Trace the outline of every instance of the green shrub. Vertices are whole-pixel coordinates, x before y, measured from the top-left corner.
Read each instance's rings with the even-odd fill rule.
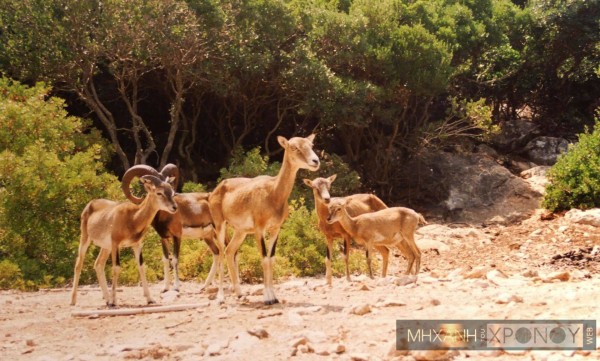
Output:
[[[546,189],[543,205],[546,209],[553,211],[567,210],[573,208],[585,209],[600,206],[600,121],[597,121],[593,132],[587,131],[579,135],[579,141],[575,144],[570,146],[568,152],[560,157],[557,162],[548,172],[549,184]]]
[[[262,175],[277,175],[281,165],[277,162],[269,163],[269,157],[260,155],[261,147],[256,147],[246,152],[241,147],[237,147],[233,152],[232,158],[230,159],[228,167],[220,169],[220,175],[218,182],[224,179],[236,177],[246,177],[250,178]]]
[[[314,276],[320,274],[324,274],[325,270],[324,258],[326,253],[326,245],[325,238],[321,232],[317,229],[317,217],[315,212],[310,212],[304,203],[304,198],[290,201],[290,215],[282,227],[280,233],[278,244],[278,253],[289,261],[291,274],[295,276]]]
[[[144,263],[146,270],[146,277],[149,282],[155,282],[163,278],[162,248],[159,235],[151,228],[145,237],[142,251]],[[121,271],[119,279],[119,284],[128,285],[134,285],[139,284],[140,280],[139,273],[134,255],[133,249],[129,248],[122,248],[119,252],[121,264]],[[110,280],[112,261],[109,257],[105,271]],[[87,266],[92,267],[93,263]]]
[[[48,96],[48,88],[41,84],[31,88],[0,77],[0,228],[4,233],[0,240],[0,255],[19,266],[27,289],[31,284],[43,287],[57,286],[72,278],[75,259],[79,243],[79,232],[80,214],[87,203],[93,198],[123,198],[118,179],[105,171],[104,163],[110,156],[110,146],[102,140],[98,131],[91,129],[84,120],[68,116],[62,99]],[[87,271],[81,275],[83,284],[91,279],[91,273]],[[93,263],[93,254],[87,256],[87,263]]]
[[[23,283],[23,276],[21,270],[18,265],[9,260],[5,259],[5,260],[0,261],[0,289],[22,288],[20,287]]]
[[[200,183],[188,182],[183,183],[182,192],[184,193],[203,192],[207,192],[207,190],[206,186]]]
[[[189,240],[185,239],[182,243],[179,261],[179,274],[181,280],[194,280],[198,282],[203,282],[208,274],[212,265],[213,259],[212,252],[203,240]]]

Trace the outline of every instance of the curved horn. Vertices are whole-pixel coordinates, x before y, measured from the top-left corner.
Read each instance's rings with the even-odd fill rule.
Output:
[[[135,165],[127,170],[123,176],[122,183],[121,187],[126,197],[131,201],[136,204],[140,204],[143,199],[135,196],[131,194],[130,188],[130,184],[134,177],[140,177],[144,175],[152,175],[162,179],[163,177],[160,173],[153,168],[149,166],[145,165]]]
[[[160,173],[163,177],[161,177],[165,180],[169,177],[174,177],[175,179],[171,184],[174,191],[176,191],[178,184],[180,174],[179,170],[177,166],[171,163],[169,163],[164,166]]]
[[[162,179],[162,178],[159,174],[158,176],[150,175],[146,174],[146,175],[141,176],[141,179],[151,181],[153,185],[157,187],[161,186],[164,182]]]

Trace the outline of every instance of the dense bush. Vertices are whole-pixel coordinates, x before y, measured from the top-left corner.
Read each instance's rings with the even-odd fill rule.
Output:
[[[79,217],[86,203],[95,198],[114,198],[121,195],[116,178],[105,172],[104,163],[110,155],[108,144],[81,119],[68,116],[62,99],[47,96],[49,89],[41,84],[30,88],[2,77],[0,85],[0,228],[3,234],[0,240],[0,256],[19,268],[11,271],[15,278],[22,277],[27,288],[33,284],[41,286],[60,284],[71,278],[79,241]],[[81,275],[84,282],[90,279],[90,271]],[[5,270],[10,269],[9,263],[4,263]]]
[[[548,174],[550,182],[546,189],[546,194],[542,206],[552,211],[567,210],[573,208],[585,209],[600,206],[600,121],[597,121],[594,130],[579,135],[579,141],[570,147],[567,153],[560,157],[557,162],[550,170]]]

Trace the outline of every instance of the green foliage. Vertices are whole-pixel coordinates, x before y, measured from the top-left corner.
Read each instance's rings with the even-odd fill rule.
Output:
[[[201,183],[187,182],[185,182],[182,187],[182,191],[183,193],[187,193],[200,192],[200,193],[207,192],[207,189],[205,185]]]
[[[316,213],[308,211],[303,199],[290,201],[290,213],[288,218],[284,223],[280,231],[276,250],[275,273],[275,278],[283,278],[292,276],[301,277],[306,277],[324,274],[325,268],[324,260],[326,245],[324,237],[318,230],[316,226],[317,222]],[[253,237],[249,237],[240,248],[238,255],[240,276],[245,282],[256,282],[262,279],[262,256],[259,252]]]
[[[493,135],[498,133],[500,129],[493,121],[491,108],[486,104],[483,98],[476,101],[459,100],[455,98],[449,99],[450,105],[445,118],[437,122],[429,123],[422,136],[422,144],[426,146],[439,145],[446,145],[462,137],[470,137],[486,141]]]
[[[290,201],[290,215],[282,227],[279,237],[278,248],[279,254],[289,260],[290,268],[291,273],[296,276],[314,276],[319,274],[323,274],[325,270],[324,257],[326,253],[326,244],[325,239],[321,232],[316,228],[317,220],[316,213],[309,211],[304,202],[304,198]]]
[[[234,151],[229,163],[228,168],[222,168],[220,171],[220,175],[219,182],[224,179],[236,177],[246,177],[250,178],[262,175],[276,175],[280,168],[280,164],[274,163],[269,164],[269,157],[260,155],[261,147],[256,147],[246,152],[240,147],[233,150]]]
[[[213,259],[212,253],[204,241],[194,240],[183,240],[180,255],[179,264],[180,278],[183,280],[195,280],[201,283],[201,280],[205,280],[212,265]]]
[[[21,271],[18,265],[7,259],[3,259],[5,260],[0,261],[0,289],[22,288],[21,286],[23,283],[23,276]]]
[[[80,212],[91,199],[106,197],[113,198],[122,197],[115,177],[105,172],[103,162],[110,156],[109,147],[99,138],[97,131],[91,131],[81,119],[67,116],[62,99],[51,97],[45,100],[48,89],[41,84],[29,89],[4,78],[0,82],[0,203],[0,228],[6,232],[0,241],[0,249],[6,258],[19,266],[25,280],[43,284],[64,282],[65,278],[71,278],[78,245]],[[83,280],[87,280],[90,274],[84,274]]]
[[[550,183],[547,187],[542,206],[552,211],[568,210],[572,208],[586,209],[600,206],[600,121],[597,121],[594,130],[579,135],[579,141],[575,144],[570,146],[568,152],[560,157],[557,162],[548,173]]]

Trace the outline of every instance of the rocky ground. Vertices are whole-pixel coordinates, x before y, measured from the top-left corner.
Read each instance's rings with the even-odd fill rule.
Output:
[[[170,292],[160,295],[162,284],[153,285],[151,290],[160,305],[196,304],[193,308],[184,311],[107,317],[96,315],[73,317],[73,312],[105,309],[98,286],[81,287],[77,306],[69,306],[69,289],[56,289],[30,293],[0,291],[0,357],[4,360],[199,360],[279,360],[284,359],[311,360],[466,359],[525,360],[600,359],[600,351],[459,351],[435,353],[421,351],[401,352],[395,350],[395,327],[397,319],[593,319],[600,322],[598,303],[600,284],[600,227],[583,224],[565,215],[542,221],[542,211],[534,211],[528,219],[507,225],[500,222],[480,226],[433,223],[418,230],[418,242],[423,251],[422,269],[416,284],[399,274],[407,266],[402,256],[395,257],[391,263],[392,276],[372,279],[356,274],[351,282],[337,278],[332,288],[325,286],[322,278],[280,280],[276,288],[281,304],[268,307],[262,304],[261,285],[243,285],[246,296],[239,301],[228,293],[226,304],[220,305],[213,300],[214,292],[200,293],[198,283],[184,283],[180,293]],[[118,295],[121,309],[143,307],[144,299],[140,287],[122,287]]]

